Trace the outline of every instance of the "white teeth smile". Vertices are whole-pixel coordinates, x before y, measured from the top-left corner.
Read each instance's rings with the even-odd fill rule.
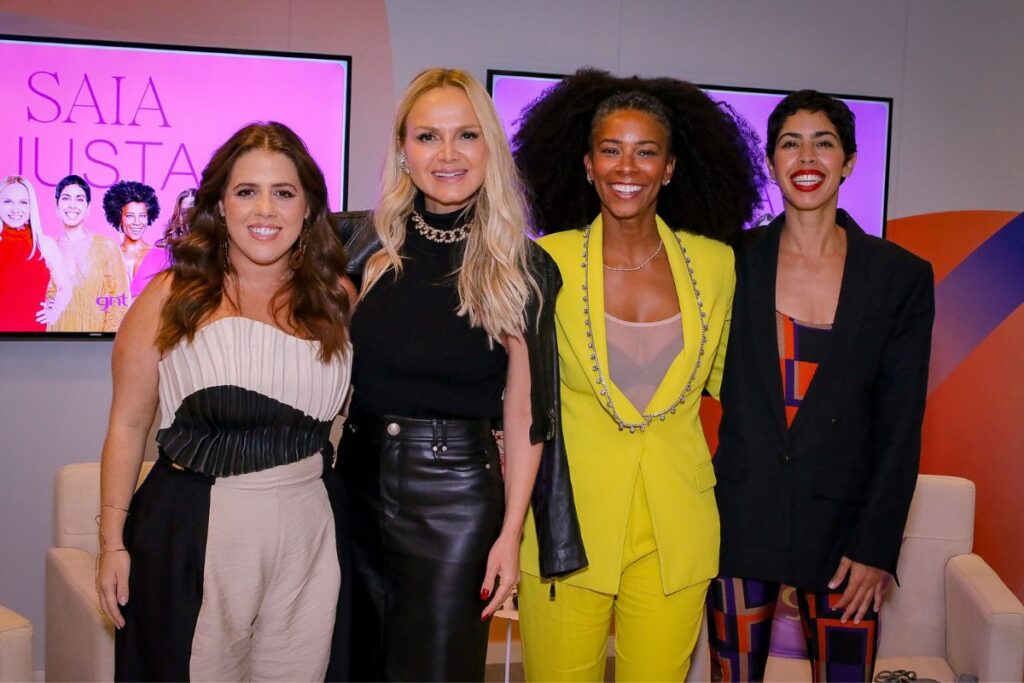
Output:
[[[452,171],[450,172],[434,172],[434,176],[442,178],[453,178],[460,177],[466,173],[463,171]]]
[[[277,234],[281,229],[276,227],[250,226],[249,230],[259,236],[264,237],[269,237]]]
[[[611,187],[615,192],[623,194],[631,194],[639,192],[642,188],[642,186],[634,184],[612,184]]]
[[[820,184],[824,179],[823,177],[815,174],[802,174],[794,177],[793,180],[794,184],[801,186],[810,186]]]

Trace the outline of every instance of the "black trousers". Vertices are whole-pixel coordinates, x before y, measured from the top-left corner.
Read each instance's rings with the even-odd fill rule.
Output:
[[[479,598],[489,550],[500,532],[504,511],[504,488],[497,449],[488,420],[431,420],[370,416],[355,409],[345,425],[336,464],[347,488],[353,569],[350,576],[352,603],[351,678],[358,681],[483,681],[489,624],[479,618],[486,603]]]

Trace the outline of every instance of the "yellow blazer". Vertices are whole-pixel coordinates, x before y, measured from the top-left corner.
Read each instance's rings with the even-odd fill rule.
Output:
[[[716,479],[698,415],[702,389],[717,397],[721,380],[735,285],[734,256],[730,247],[714,240],[672,230],[658,217],[658,230],[666,248],[682,312],[683,351],[676,357],[644,412],[654,415],[674,404],[693,374],[693,380],[684,401],[662,419],[655,417],[645,430],[620,430],[601,392],[605,386],[621,419],[627,423],[642,423],[644,418],[607,375],[609,365],[606,341],[602,255],[602,222],[599,216],[592,225],[589,246],[590,264],[585,282],[583,263],[584,231],[575,229],[546,236],[538,241],[557,263],[564,283],[556,298],[556,327],[561,381],[562,421],[574,496],[590,566],[563,579],[569,584],[609,594],[617,593],[629,506],[638,476],[643,476],[658,550],[664,591],[668,594],[716,576],[719,553],[719,521],[713,489]],[[523,572],[539,575],[537,543],[531,511],[526,523],[521,559]],[[583,298],[586,293],[589,302],[594,349],[589,349]],[[702,326],[698,310],[698,296],[706,316],[706,339],[698,366]],[[606,380],[600,384],[590,354],[596,353]],[[692,284],[679,242],[686,251],[699,293]]]

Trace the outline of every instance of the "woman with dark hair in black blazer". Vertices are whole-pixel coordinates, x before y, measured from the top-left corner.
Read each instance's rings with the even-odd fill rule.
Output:
[[[877,613],[884,596],[885,573],[894,574],[903,531],[917,477],[934,307],[931,265],[890,242],[868,236],[837,206],[839,185],[854,169],[856,149],[853,115],[843,102],[809,89],[785,97],[769,118],[767,142],[768,169],[785,198],[785,213],[769,225],[749,232],[736,252],[737,286],[722,391],[723,417],[715,462],[722,533],[720,571],[709,592],[712,653],[726,681],[763,679],[773,613],[780,584],[794,585],[815,680],[871,680],[877,644]]]

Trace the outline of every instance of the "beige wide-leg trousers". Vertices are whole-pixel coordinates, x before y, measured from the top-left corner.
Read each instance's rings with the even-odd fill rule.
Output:
[[[189,673],[192,681],[323,681],[327,667],[341,578],[336,547],[334,517],[321,477],[324,460],[316,454],[301,461],[245,475],[218,478],[211,490],[209,526],[204,569],[203,599],[193,639]]]

